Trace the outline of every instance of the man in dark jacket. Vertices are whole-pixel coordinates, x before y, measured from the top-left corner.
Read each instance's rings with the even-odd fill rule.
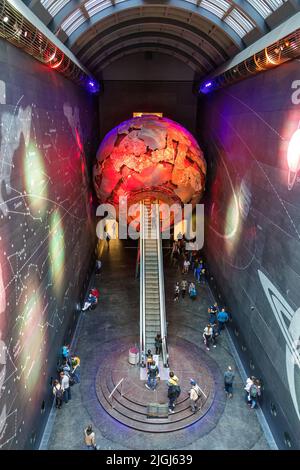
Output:
[[[167,384],[168,386],[169,409],[169,413],[174,413],[175,403],[180,394],[180,389],[179,380],[177,376],[175,375],[173,371],[170,371],[169,375],[169,379]]]
[[[148,376],[147,384],[145,384],[146,388],[150,389],[155,390],[157,385],[157,377],[159,373],[159,370],[154,360],[152,362],[149,367],[147,372]]]

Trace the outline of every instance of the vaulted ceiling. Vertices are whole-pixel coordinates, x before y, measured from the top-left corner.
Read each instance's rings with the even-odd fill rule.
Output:
[[[300,10],[300,0],[123,0],[22,0],[65,45],[71,49],[82,63],[96,76],[100,77],[106,66],[123,56],[140,51],[158,51],[175,56],[194,69],[198,76],[203,76],[208,73]]]

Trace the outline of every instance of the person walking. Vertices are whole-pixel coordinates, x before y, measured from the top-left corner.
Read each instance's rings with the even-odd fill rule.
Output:
[[[58,380],[54,380],[53,385],[53,394],[55,397],[55,407],[59,409],[62,407],[63,399],[63,390],[61,385]]]
[[[160,355],[162,351],[162,341],[161,334],[157,333],[156,337],[155,338],[155,343],[156,355]]]
[[[77,356],[71,356],[72,372],[72,373],[75,383],[80,383],[80,358]]]
[[[183,274],[187,274],[189,270],[190,264],[190,262],[186,257],[183,263]]]
[[[260,397],[261,393],[261,388],[260,383],[258,379],[255,379],[251,386],[250,387],[249,394],[251,406],[251,409],[254,409],[257,405],[258,398]]]
[[[156,389],[157,385],[157,377],[159,374],[159,370],[157,366],[155,361],[153,360],[149,367],[147,372],[148,376],[147,383],[145,384],[146,388],[150,390],[150,389],[154,391]]]
[[[146,365],[147,369],[149,368],[153,360],[153,355],[150,349],[148,349],[146,356]]]
[[[169,371],[169,379],[167,384],[168,386],[169,412],[174,414],[175,403],[181,392],[181,390],[178,377],[175,375],[173,371]]]
[[[95,272],[96,276],[100,275],[101,273],[102,263],[100,259],[96,259],[96,263]]]
[[[66,375],[63,371],[61,372],[60,373],[60,380],[61,386],[63,390],[63,396],[65,403],[68,403],[69,400],[71,400],[71,391],[69,378],[67,374]]]
[[[70,346],[66,344],[65,343],[62,347],[62,359],[64,360],[69,358],[70,354]]]
[[[209,319],[209,323],[212,324],[212,325],[217,323],[217,315],[214,310],[213,311],[211,306],[210,308],[208,308]]]
[[[246,385],[245,385],[244,389],[246,393],[245,395],[245,399],[248,405],[251,405],[250,394],[249,396],[250,389],[253,383],[254,383],[255,377],[253,376],[249,377],[248,377],[246,381]]]
[[[221,334],[221,330],[225,328],[225,323],[228,321],[229,317],[228,313],[226,312],[224,308],[222,308],[221,313],[220,311],[217,315],[218,325],[218,332],[219,336]]]
[[[203,335],[205,346],[206,344],[206,348],[209,352],[210,348],[210,343],[212,342],[213,336],[213,329],[211,324],[208,324],[204,329]],[[213,346],[214,347],[216,347],[215,343]]]
[[[174,301],[178,301],[179,299],[180,289],[179,282],[176,282],[174,296]]]
[[[187,286],[188,285],[187,280],[183,279],[181,282],[181,290],[182,298],[184,299],[186,294]]]
[[[189,392],[190,398],[191,411],[194,413],[199,409],[197,405],[197,403],[201,395],[201,390],[199,386],[194,379],[192,379],[190,380],[191,388]]]
[[[192,300],[195,300],[197,296],[197,292],[196,287],[194,283],[195,282],[191,282],[189,286],[189,295]]]
[[[84,431],[84,436],[85,444],[88,450],[96,450],[97,448],[96,446],[95,433],[93,430],[92,425],[90,425],[85,428]]]
[[[229,398],[232,398],[233,394],[233,383],[235,375],[234,374],[231,366],[228,366],[228,367],[224,374],[224,386],[226,394]]]

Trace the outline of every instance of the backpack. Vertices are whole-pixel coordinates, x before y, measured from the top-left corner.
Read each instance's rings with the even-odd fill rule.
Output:
[[[179,385],[175,385],[174,388],[177,398],[180,396],[181,392],[181,387]]]
[[[252,385],[250,389],[250,397],[255,398],[258,396],[258,390],[256,386],[257,385]]]
[[[56,396],[58,399],[62,399],[63,397],[63,392],[62,388],[57,389],[56,387],[56,393],[55,391]]]

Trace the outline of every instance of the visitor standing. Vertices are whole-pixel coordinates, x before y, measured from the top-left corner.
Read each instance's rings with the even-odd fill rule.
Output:
[[[225,323],[228,321],[229,317],[228,313],[226,312],[224,308],[222,308],[221,313],[220,311],[217,315],[218,325],[218,333],[220,336],[222,330],[225,328]]]
[[[179,300],[180,288],[179,282],[176,282],[174,296],[174,301],[178,301]]]
[[[228,367],[224,374],[224,383],[225,391],[228,397],[231,398],[232,398],[233,394],[233,383],[235,375],[234,374],[231,366],[228,366]]]
[[[150,389],[154,391],[156,389],[157,385],[157,378],[159,374],[159,370],[157,366],[155,361],[153,360],[149,367],[147,372],[148,376],[148,379],[146,385],[145,383],[146,388]]]
[[[53,394],[55,397],[55,404],[56,408],[60,409],[62,405],[63,401],[63,390],[61,385],[58,380],[54,380],[53,385]]]
[[[191,411],[194,413],[199,409],[197,405],[197,403],[201,395],[201,390],[199,386],[194,379],[192,379],[190,380],[191,388],[189,392],[190,399]]]
[[[181,390],[178,377],[175,375],[173,371],[169,371],[169,379],[167,384],[168,386],[169,409],[169,413],[174,413],[175,403],[181,392]]]
[[[65,403],[68,403],[69,400],[71,400],[71,394],[70,383],[68,375],[66,374],[62,371],[61,373],[60,371],[60,380],[61,386],[63,390],[63,396]]]
[[[96,450],[97,448],[96,446],[95,433],[93,430],[92,425],[89,425],[84,431],[85,444],[88,450]]]
[[[155,338],[155,343],[156,355],[160,355],[162,350],[162,341],[161,334],[158,333]]]
[[[187,286],[188,285],[187,280],[183,279],[181,282],[181,290],[182,298],[184,299],[186,294]]]
[[[209,352],[210,348],[210,343],[212,342],[213,336],[213,329],[211,324],[208,324],[204,329],[203,335],[205,346],[206,344],[206,348]],[[212,345],[215,347],[216,347],[216,345]]]

